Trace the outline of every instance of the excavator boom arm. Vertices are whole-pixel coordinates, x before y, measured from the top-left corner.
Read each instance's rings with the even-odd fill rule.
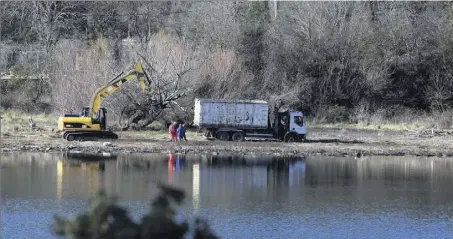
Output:
[[[100,108],[102,102],[104,98],[110,95],[114,92],[119,88],[120,88],[122,84],[133,79],[137,78],[139,84],[143,91],[147,90],[149,86],[150,82],[140,63],[135,63],[135,69],[132,70],[125,75],[121,77],[115,79],[111,81],[106,85],[98,89],[92,97],[90,111],[91,109],[91,116],[93,119],[96,118],[97,113]]]

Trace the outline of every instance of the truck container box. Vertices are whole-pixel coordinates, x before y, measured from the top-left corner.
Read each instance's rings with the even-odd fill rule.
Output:
[[[199,127],[210,128],[208,127],[216,128],[229,127],[242,129],[267,128],[268,126],[268,104],[266,101],[254,100],[239,100],[217,99],[195,99],[194,112],[194,125]]]

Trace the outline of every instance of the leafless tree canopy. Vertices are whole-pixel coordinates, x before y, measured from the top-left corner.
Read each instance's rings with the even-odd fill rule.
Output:
[[[451,11],[453,5],[449,2],[278,2],[276,10],[273,3],[262,2],[13,2],[1,3],[1,41],[0,72],[16,79],[29,75],[41,76],[41,80],[30,83],[49,88],[31,93],[35,87],[23,88],[15,81],[2,81],[2,93],[14,96],[2,101],[2,107],[30,108],[29,101],[57,112],[76,110],[88,104],[93,92],[136,61],[141,60],[152,81],[153,94],[144,95],[133,81],[104,101],[111,117],[123,127],[142,127],[157,119],[173,120],[180,116],[189,121],[194,97],[261,99],[272,101],[280,99],[310,115],[325,115],[328,121],[356,120],[358,112],[369,113],[386,109],[387,117],[406,109],[428,112],[447,111],[453,107],[453,83],[451,67],[453,60]],[[29,92],[22,95],[13,92]]]

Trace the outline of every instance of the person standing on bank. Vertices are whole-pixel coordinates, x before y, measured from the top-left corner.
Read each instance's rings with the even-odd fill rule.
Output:
[[[187,141],[185,133],[186,129],[185,128],[185,124],[183,123],[182,125],[181,123],[177,130],[177,134],[179,139],[179,141]]]
[[[185,123],[182,124],[183,130],[183,134],[182,135],[184,140],[187,141],[186,134],[186,130]]]
[[[177,126],[178,128],[177,122],[173,122],[170,126],[169,128],[170,138],[171,136],[171,141],[177,141]]]

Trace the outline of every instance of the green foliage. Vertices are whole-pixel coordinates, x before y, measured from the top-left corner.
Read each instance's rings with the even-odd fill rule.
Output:
[[[128,239],[151,238],[184,238],[189,231],[189,222],[176,223],[174,218],[176,213],[173,204],[179,205],[183,202],[185,195],[183,191],[165,185],[159,184],[160,193],[151,203],[151,210],[141,219],[140,223],[135,223],[128,215],[126,210],[117,205],[117,198],[109,196],[102,190],[93,198],[89,202],[86,212],[76,217],[68,219],[63,219],[57,216],[55,218],[54,231],[56,235],[68,238],[80,239],[85,238],[100,239],[115,238]],[[192,235],[194,239],[213,239],[217,238],[211,231],[208,225],[202,220],[198,218],[195,221],[195,227]]]

